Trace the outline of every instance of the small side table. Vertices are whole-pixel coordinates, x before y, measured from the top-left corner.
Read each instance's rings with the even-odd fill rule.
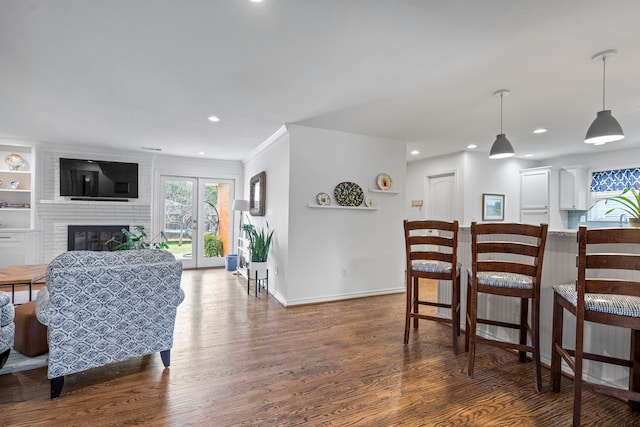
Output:
[[[247,267],[247,294],[250,295],[250,284],[251,280],[256,280],[255,281],[255,297],[258,297],[259,290],[260,286],[266,288],[267,296],[269,295],[268,280],[268,269],[266,269],[266,277],[258,279],[258,273],[256,270],[255,278],[253,279],[250,276],[250,271]]]
[[[17,265],[1,268],[0,269],[0,286],[12,286],[12,302],[15,303],[15,286],[28,285],[29,289],[29,301],[32,301],[32,292],[33,284],[43,279],[48,265],[44,264],[38,265]]]

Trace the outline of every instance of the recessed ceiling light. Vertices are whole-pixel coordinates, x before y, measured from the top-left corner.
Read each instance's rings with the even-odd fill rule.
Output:
[[[473,149],[477,148],[477,145],[475,144],[470,144],[466,147],[469,149]]]
[[[251,2],[258,3],[262,2],[264,0],[250,0]]]
[[[218,122],[221,120],[216,116],[209,116],[208,119],[209,121],[214,122]]]
[[[547,132],[548,130],[544,128],[538,128],[534,130],[533,131],[534,134],[539,134]]]
[[[202,151],[198,152],[199,155],[205,155],[206,153]]]
[[[412,150],[410,154],[413,155],[418,155],[420,152],[417,150]]]

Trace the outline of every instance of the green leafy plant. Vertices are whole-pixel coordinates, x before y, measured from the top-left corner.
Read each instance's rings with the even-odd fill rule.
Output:
[[[640,218],[640,191],[637,189],[625,189],[620,195],[604,199],[605,204],[610,201],[616,201],[619,205],[612,208],[606,211],[605,214],[606,215],[610,213],[616,209],[620,209],[626,213],[632,218]]]
[[[248,233],[250,242],[251,260],[253,262],[267,262],[268,254],[274,230],[270,231],[268,223],[266,229],[264,228],[258,230],[253,224],[247,223],[242,226],[243,230]]]
[[[206,257],[222,257],[224,252],[223,247],[223,241],[219,236],[211,234],[204,234],[204,249]]]
[[[160,241],[156,242],[153,238],[150,238],[145,230],[144,226],[135,226],[134,231],[130,231],[125,228],[121,229],[122,233],[125,237],[125,241],[122,242],[113,237],[106,241],[104,244],[109,245],[113,243],[118,243],[114,248],[116,250],[151,249],[149,248],[167,249],[169,248],[166,237],[162,231],[160,234]]]

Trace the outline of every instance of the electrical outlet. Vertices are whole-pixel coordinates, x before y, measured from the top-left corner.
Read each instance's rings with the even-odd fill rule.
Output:
[[[348,272],[347,268],[343,268],[342,267],[341,272],[342,277],[348,277]]]

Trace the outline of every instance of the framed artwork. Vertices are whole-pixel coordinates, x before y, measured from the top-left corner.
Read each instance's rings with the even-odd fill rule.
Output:
[[[249,211],[252,216],[264,216],[265,214],[266,179],[266,172],[264,170],[258,174],[253,176],[250,181],[250,190]]]
[[[482,221],[504,221],[504,194],[491,194],[483,193],[482,198]]]

